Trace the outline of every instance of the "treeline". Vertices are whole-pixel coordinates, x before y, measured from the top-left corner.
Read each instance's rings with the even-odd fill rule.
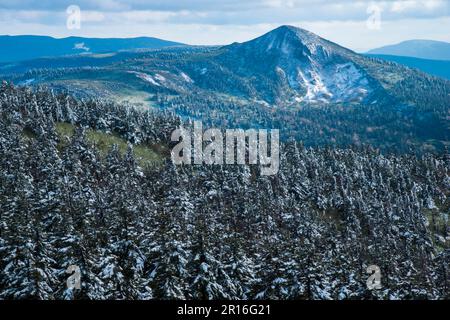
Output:
[[[0,299],[353,299],[449,299],[449,269],[449,156],[384,155],[371,148],[345,149],[306,149],[301,143],[287,143],[282,147],[280,173],[275,176],[261,176],[256,166],[175,166],[168,160],[163,168],[139,168],[132,144],[147,143],[169,144],[170,132],[181,123],[169,114],[161,115],[98,101],[79,101],[43,90],[34,91],[2,84],[0,93]],[[117,133],[130,142],[129,150],[123,156],[114,145],[105,157],[86,139],[85,128]],[[368,290],[366,268],[376,264],[381,270],[381,290]],[[77,265],[81,271],[81,290],[67,289],[67,267]],[[55,129],[57,122],[69,122],[78,127],[74,135],[63,144]]]

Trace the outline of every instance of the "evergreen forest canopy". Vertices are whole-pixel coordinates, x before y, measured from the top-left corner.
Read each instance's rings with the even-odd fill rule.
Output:
[[[258,166],[173,166],[167,153],[171,149],[170,134],[183,121],[172,113],[144,111],[131,106],[96,100],[81,100],[41,88],[17,87],[4,82],[0,91],[0,299],[375,299],[450,299],[450,259],[449,222],[450,158],[447,152],[439,154],[388,154],[367,146],[341,148],[305,147],[299,142],[282,143],[280,171],[276,176],[261,176]],[[82,290],[67,289],[67,268],[72,265],[80,266]],[[367,290],[368,265],[380,266],[382,289]]]

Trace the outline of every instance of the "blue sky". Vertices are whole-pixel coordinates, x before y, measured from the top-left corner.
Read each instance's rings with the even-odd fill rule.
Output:
[[[152,36],[192,44],[226,44],[236,41],[246,41],[283,24],[289,24],[305,28],[333,41],[355,50],[362,51],[384,45],[411,39],[432,39],[450,42],[450,0],[393,0],[375,1],[339,0],[148,0],[0,0],[0,34],[36,34],[60,37],[70,36],[115,37]],[[65,24],[68,16],[66,9],[71,5],[77,5],[81,10],[81,29],[68,29]],[[380,28],[368,27],[367,19],[380,17]]]

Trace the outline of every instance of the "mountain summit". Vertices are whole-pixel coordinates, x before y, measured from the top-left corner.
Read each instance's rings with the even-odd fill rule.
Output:
[[[313,53],[318,45],[320,45],[323,39],[313,33],[303,29],[291,26],[282,26],[276,29],[275,29],[270,32],[247,43],[249,46],[252,44],[267,51],[278,51],[287,54],[300,49],[306,49],[309,53]]]
[[[290,26],[282,26],[276,29],[248,42],[233,44],[224,48],[226,50],[222,57],[224,63],[240,75],[248,77],[254,77],[264,83],[269,83],[276,91],[278,96],[274,100],[317,103],[353,101],[362,101],[367,99],[375,89],[370,76],[354,61],[358,55],[354,52],[322,38],[306,30]],[[265,97],[273,101],[270,97]]]
[[[243,51],[246,51],[253,55],[264,52],[287,56],[296,56],[298,58],[309,56],[318,56],[324,59],[332,53],[338,53],[337,52],[350,54],[351,51],[329,41],[324,39],[313,33],[303,29],[291,26],[281,26],[253,40],[246,42],[229,46],[231,48],[238,48]]]

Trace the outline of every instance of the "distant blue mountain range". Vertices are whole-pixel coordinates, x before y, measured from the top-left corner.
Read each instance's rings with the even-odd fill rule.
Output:
[[[410,41],[405,41],[398,44],[386,46],[368,51],[367,54],[388,55],[410,57],[418,58],[422,59],[439,60],[450,60],[450,43],[438,41],[428,40],[408,40]]]
[[[0,36],[0,62],[13,62],[38,58],[43,57],[56,57],[60,56],[84,53],[101,53],[144,48],[150,49],[182,45],[181,43],[173,42],[150,37],[126,38],[94,38],[72,37],[58,39],[46,36],[33,36],[26,35],[22,36]]]
[[[370,54],[369,56],[382,59],[388,61],[395,62],[406,66],[411,68],[415,68],[432,75],[448,79],[450,80],[450,61],[436,60],[422,59],[410,57],[397,56],[389,55],[376,55]]]
[[[415,68],[432,75],[450,80],[450,61],[440,60],[435,60],[423,59],[408,57],[393,56],[380,54],[367,54],[367,56],[382,59],[388,61],[396,62],[403,65],[411,68]]]

